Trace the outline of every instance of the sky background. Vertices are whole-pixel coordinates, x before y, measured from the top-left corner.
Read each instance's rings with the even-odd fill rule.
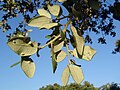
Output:
[[[67,58],[65,58],[65,60],[58,64],[58,66],[57,70],[55,74],[52,73],[52,68],[50,55],[50,51],[47,47],[40,51],[40,55],[41,55],[39,58],[35,55],[31,56],[34,61],[36,65],[36,71],[34,77],[31,79],[27,78],[23,71],[21,70],[20,65],[15,66],[17,67],[9,68],[10,66],[11,65],[20,60],[20,57],[16,54],[7,46],[6,41],[7,43],[6,34],[9,34],[11,31],[9,31],[5,33],[2,32],[2,30],[0,30],[0,90],[39,90],[40,87],[45,86],[51,84],[57,83],[61,85],[62,85],[61,80],[61,76],[62,72],[66,66],[68,62]],[[109,36],[105,37],[107,38],[107,45],[102,45],[97,43],[97,37],[101,36],[99,35],[95,35],[91,33],[92,37],[94,37],[94,43],[91,45],[90,46],[94,48],[97,52],[96,54],[90,62],[88,62],[84,60],[79,60],[75,59],[77,63],[81,64],[84,75],[84,81],[88,81],[98,87],[103,85],[107,83],[113,83],[111,82],[120,83],[120,54],[112,54],[112,51],[114,48],[116,40],[120,38],[120,22],[115,20],[114,22],[116,26],[117,36],[114,38]],[[52,33],[51,32],[46,30],[42,31],[39,30],[35,28],[31,28],[33,29],[33,32],[29,35],[33,38],[31,39],[34,40],[38,42],[43,42],[42,45],[44,44],[47,39],[45,39],[45,35],[48,34]],[[17,26],[17,22],[22,19],[20,17],[9,21],[11,22],[10,23],[13,27],[13,32],[14,30],[14,26]],[[69,84],[70,83],[74,82],[70,76]],[[112,3],[113,0],[108,0],[109,3]],[[0,11],[0,19],[2,14]]]

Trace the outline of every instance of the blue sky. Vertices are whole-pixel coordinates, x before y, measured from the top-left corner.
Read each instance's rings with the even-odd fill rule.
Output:
[[[51,84],[57,83],[61,85],[61,75],[63,70],[66,66],[68,61],[67,62],[67,58],[58,65],[58,68],[55,74],[52,73],[52,71],[51,60],[49,51],[50,51],[47,47],[40,51],[40,55],[42,55],[38,58],[35,54],[32,58],[35,62],[36,66],[36,71],[34,77],[31,79],[27,78],[23,72],[20,67],[20,65],[15,66],[17,67],[9,68],[9,66],[16,62],[20,60],[20,57],[16,54],[7,46],[6,41],[7,41],[6,36],[10,31],[9,31],[6,33],[2,33],[2,31],[0,31],[0,74],[0,86],[1,90],[39,90],[40,87],[45,86]],[[114,38],[107,36],[107,45],[102,45],[97,43],[97,37],[100,37],[93,34],[94,39],[94,43],[90,46],[93,47],[95,50],[96,48],[97,53],[91,61],[89,62],[82,60],[77,60],[76,58],[76,61],[82,65],[82,69],[84,74],[84,81],[88,81],[96,86],[100,86],[104,84],[113,82],[120,83],[120,75],[119,71],[120,63],[120,54],[116,54],[114,55],[111,53],[114,48],[115,41],[120,38],[120,22],[116,21],[114,21],[114,22],[116,26],[117,36]],[[46,30],[42,31],[38,30],[35,28],[33,28],[33,32],[29,35],[33,38],[31,39],[40,42],[41,42],[45,41],[44,37],[46,36],[44,35],[49,33],[51,32]],[[21,19],[22,18],[18,18],[11,21],[10,20],[12,26],[17,25],[17,21]],[[69,83],[74,82],[72,79],[73,78],[70,78]],[[109,0],[110,2],[113,0]]]

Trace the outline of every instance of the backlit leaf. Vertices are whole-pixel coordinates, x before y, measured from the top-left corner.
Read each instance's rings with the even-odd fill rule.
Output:
[[[96,50],[95,50],[89,46],[85,46],[84,49],[82,59],[84,59],[88,61],[92,59],[92,57],[96,54]]]
[[[43,9],[38,9],[38,13],[40,16],[44,16],[50,18],[51,18],[51,17],[50,13],[46,10],[42,8]]]
[[[43,28],[47,29],[50,29],[56,26],[58,26],[58,23],[52,23],[50,18],[43,16],[40,16],[36,17],[32,19],[28,22],[28,25],[34,27],[38,27],[40,29],[45,29]]]
[[[57,56],[56,62],[62,62],[60,61],[64,60],[64,58],[65,58],[67,54],[63,51],[62,50],[57,54],[56,58]]]
[[[57,42],[53,43],[55,44],[54,47],[54,52],[57,52],[61,50],[63,46],[64,42],[65,41],[60,41],[59,43],[59,40],[57,44]]]
[[[22,57],[21,63],[21,67],[24,72],[28,78],[32,78],[34,76],[35,70],[35,65],[32,59],[28,57]]]
[[[79,58],[76,48],[75,47],[73,51],[70,51],[71,55],[74,57]]]
[[[47,23],[45,24],[38,29],[44,29],[44,28],[49,30],[50,29],[56,26],[58,26],[58,23]]]
[[[43,28],[43,25],[48,24],[50,23],[51,19],[47,17],[43,16],[38,16],[36,17],[31,19],[28,23],[29,26],[36,27]]]
[[[68,0],[66,0],[57,0],[60,2],[64,2]]]
[[[19,39],[12,39],[12,40],[7,42],[8,46],[16,53],[21,56],[29,56],[36,53],[38,49],[38,44],[36,42],[26,43],[22,40],[18,38]]]
[[[77,84],[79,84],[83,81],[84,77],[82,71],[82,69],[78,66],[72,65],[67,66],[69,67],[70,72],[72,76],[72,77]]]
[[[65,86],[67,85],[70,75],[70,72],[68,66],[64,69],[64,70],[61,77],[62,84]]]
[[[76,49],[78,53],[79,58],[83,57],[82,56],[84,44],[84,38],[78,34],[76,28],[75,27],[71,25],[71,27],[70,27],[73,34],[73,39],[75,40],[76,48]]]
[[[59,16],[59,15],[61,11],[61,7],[58,5],[56,4],[52,6],[48,5],[48,9],[51,14],[55,16]]]

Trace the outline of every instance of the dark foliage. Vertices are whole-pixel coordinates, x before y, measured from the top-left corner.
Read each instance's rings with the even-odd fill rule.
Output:
[[[57,84],[52,85],[48,85],[45,87],[40,88],[39,90],[120,90],[120,88],[119,84],[115,83],[107,84],[100,87],[96,87],[92,84],[88,83],[90,82],[85,81],[83,85],[79,85],[74,83],[72,83],[69,85],[65,86],[61,86]]]

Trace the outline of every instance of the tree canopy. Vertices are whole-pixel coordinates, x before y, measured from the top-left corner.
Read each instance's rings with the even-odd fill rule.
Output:
[[[79,85],[80,84],[72,83],[66,86],[61,86],[55,83],[54,85],[47,85],[46,87],[42,87],[38,90],[119,90],[120,88],[119,84],[115,83],[111,83],[110,85],[110,83],[103,85],[100,87],[96,87],[92,84],[88,83],[90,82],[85,81],[84,83]]]
[[[98,39],[98,43],[105,44],[107,43],[105,38],[106,36],[110,36],[114,37],[116,36],[116,32],[114,30],[115,26],[113,22],[115,20],[114,19],[119,21],[120,19],[120,2],[117,0],[115,0],[113,4],[109,4],[107,0],[4,0],[0,1],[0,12],[4,13],[1,18],[0,25],[1,29],[4,33],[11,29],[15,29],[15,31],[8,35],[7,36],[8,39],[7,44],[11,49],[12,50],[21,57],[21,61],[18,62],[10,66],[12,67],[18,64],[21,64],[21,67],[27,77],[32,78],[34,74],[35,70],[35,67],[34,60],[31,59],[32,55],[35,54],[39,57],[39,51],[47,46],[50,48],[51,57],[52,61],[53,73],[56,71],[58,63],[65,59],[65,57],[68,57],[69,64],[68,62],[68,64],[64,70],[61,78],[63,85],[67,85],[69,78],[70,74],[71,75],[76,83],[81,83],[84,78],[81,67],[81,65],[77,64],[74,60],[70,58],[70,56],[76,57],[76,58],[85,60],[90,61],[96,53],[96,50],[89,46],[85,45],[85,43],[93,43],[93,38],[91,34],[90,36],[90,32],[91,32],[102,35]],[[32,30],[27,29],[29,28],[33,29],[31,28],[34,27],[38,28],[38,30],[49,30],[53,32],[45,37],[49,39],[48,40],[45,45],[40,45],[43,43],[41,42],[36,42],[31,40],[32,37],[29,36],[29,34]],[[9,20],[17,17],[21,17],[22,15],[23,19],[19,24],[19,25],[15,27],[11,27],[8,22]],[[120,41],[119,39],[116,43],[116,47],[113,53],[120,52]]]

